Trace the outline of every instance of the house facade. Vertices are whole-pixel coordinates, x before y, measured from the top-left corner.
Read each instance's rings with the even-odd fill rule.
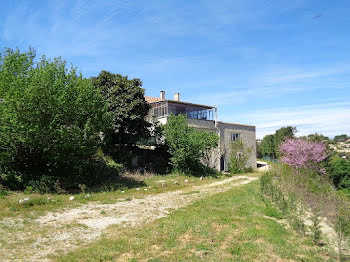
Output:
[[[246,148],[250,148],[251,153],[247,165],[249,167],[256,168],[256,133],[255,126],[222,122],[218,120],[217,107],[180,101],[180,94],[176,93],[173,99],[171,100],[165,98],[165,91],[160,91],[160,97],[153,97],[145,96],[145,100],[152,106],[146,119],[151,122],[155,119],[161,123],[166,125],[168,117],[172,114],[175,115],[183,114],[187,116],[189,125],[201,131],[214,132],[219,136],[219,146],[211,152],[211,156],[207,159],[203,160],[204,164],[221,171],[228,171],[228,165],[231,152],[230,151],[230,147],[231,143],[241,139]]]

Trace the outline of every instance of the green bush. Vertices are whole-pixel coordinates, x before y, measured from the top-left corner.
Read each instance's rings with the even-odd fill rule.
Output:
[[[335,155],[331,157],[328,163],[327,172],[331,177],[335,186],[339,189],[343,189],[350,188],[350,160],[345,159],[338,156],[339,155]]]
[[[112,126],[112,119],[107,110],[107,105],[102,95],[92,84],[90,80],[83,78],[74,67],[67,69],[66,62],[58,58],[50,60],[43,57],[35,64],[35,52],[31,50],[23,53],[18,50],[4,49],[0,54],[0,182],[11,189],[23,188],[27,185],[32,186],[46,185],[50,187],[56,179],[65,180],[68,184],[73,182],[71,177],[83,179],[87,172],[89,164],[93,155],[102,142],[103,133]]]
[[[218,135],[212,132],[197,131],[195,128],[188,126],[188,122],[186,116],[182,115],[175,116],[171,115],[168,119],[167,123],[164,128],[165,140],[168,147],[168,151],[170,155],[170,160],[173,168],[182,171],[197,171],[201,172],[204,168],[200,161],[204,156],[214,148],[218,146],[218,142],[219,138]]]
[[[230,153],[229,166],[229,172],[232,174],[237,174],[246,172],[251,172],[253,168],[250,168],[246,167],[247,163],[252,151],[252,147],[246,147],[241,139],[231,143]]]

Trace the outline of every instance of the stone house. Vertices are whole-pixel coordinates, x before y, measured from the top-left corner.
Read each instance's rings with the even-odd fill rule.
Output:
[[[198,130],[204,131],[215,132],[220,137],[218,148],[214,150],[209,158],[202,161],[206,164],[211,167],[221,171],[228,171],[228,166],[230,155],[230,144],[240,139],[246,147],[251,149],[251,153],[247,165],[248,167],[256,168],[256,130],[255,126],[232,123],[229,123],[218,121],[217,107],[180,101],[180,94],[176,93],[173,99],[171,100],[165,98],[165,91],[160,91],[160,97],[153,97],[145,96],[145,99],[152,107],[148,115],[147,120],[151,122],[154,119],[158,120],[161,124],[166,124],[168,116],[172,114],[175,115],[183,114],[187,115],[189,125],[194,127]]]

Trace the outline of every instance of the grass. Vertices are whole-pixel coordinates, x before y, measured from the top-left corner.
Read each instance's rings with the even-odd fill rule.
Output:
[[[66,254],[51,257],[56,261],[66,262],[71,261],[201,261],[335,261],[334,257],[323,247],[314,246],[311,240],[285,228],[278,220],[284,216],[268,202],[264,201],[259,194],[259,185],[256,181],[249,184],[234,188],[226,192],[210,196],[182,209],[175,211],[168,216],[143,226],[126,228],[118,226],[111,226],[106,234],[98,241]]]
[[[214,181],[212,180],[218,181],[227,177],[223,176],[220,176],[216,178],[210,177],[206,177],[202,180],[196,177],[191,177],[183,175],[172,174],[163,176],[149,175],[145,176],[133,174],[128,176],[128,181],[136,181],[132,184],[128,183],[116,190],[114,188],[108,189],[98,192],[89,192],[73,194],[45,194],[8,191],[4,194],[0,195],[0,219],[7,217],[16,217],[29,218],[33,219],[42,215],[48,211],[56,211],[67,208],[74,208],[90,202],[98,202],[104,204],[114,203],[117,201],[134,198],[142,197],[149,194],[154,194],[192,187],[194,185],[201,185]],[[27,198],[31,199],[25,204],[19,204],[19,199]],[[74,195],[74,200],[70,202],[69,197]],[[164,186],[162,186],[162,180],[166,181]],[[173,183],[178,180],[178,184]],[[189,182],[185,182],[186,178]],[[87,198],[87,193],[90,196]]]

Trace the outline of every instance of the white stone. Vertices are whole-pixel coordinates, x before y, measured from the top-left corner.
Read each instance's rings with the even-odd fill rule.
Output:
[[[163,187],[167,186],[166,185],[165,181],[164,183],[163,181],[161,185],[163,186],[161,187]]]
[[[137,191],[141,190],[139,189],[141,188],[136,188]]]
[[[200,180],[203,180],[203,177],[201,175]]]
[[[183,181],[186,183],[190,182],[186,179],[186,180]]]
[[[89,198],[91,196],[88,194],[84,196],[86,197],[84,198]]]
[[[179,184],[178,181],[175,181],[174,184],[177,185]]]
[[[121,191],[121,193],[125,193],[125,191]]]
[[[149,189],[145,188],[144,191],[147,191]]]
[[[75,199],[74,196],[70,196],[69,199],[71,201]]]

